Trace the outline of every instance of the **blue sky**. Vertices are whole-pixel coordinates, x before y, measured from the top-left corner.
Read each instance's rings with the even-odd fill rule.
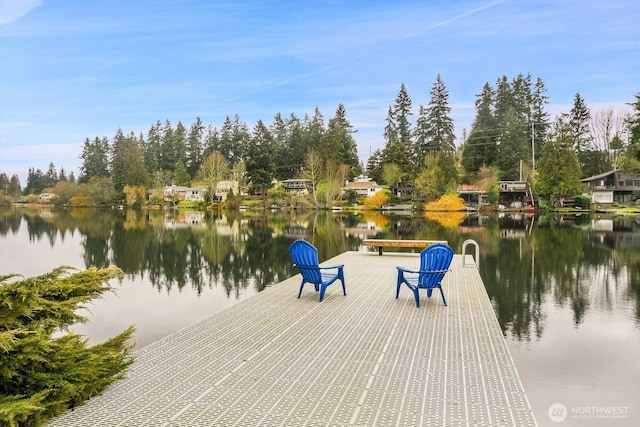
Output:
[[[46,171],[50,162],[77,177],[84,138],[113,137],[118,129],[145,134],[157,120],[190,125],[199,116],[205,124],[220,128],[226,116],[237,115],[252,128],[259,118],[270,125],[275,114],[312,115],[316,105],[328,121],[341,102],[354,129],[360,157],[365,162],[371,151],[383,147],[383,130],[388,109],[404,82],[413,103],[415,120],[419,106],[428,104],[436,74],[440,74],[449,92],[451,112],[458,136],[469,129],[475,113],[474,102],[485,81],[493,85],[500,76],[514,77],[521,73],[541,78],[547,86],[551,116],[570,110],[575,93],[579,91],[592,111],[610,107],[623,110],[640,90],[640,2],[636,0],[375,1],[324,1],[94,0],[0,0],[0,172],[18,175],[24,187],[29,166]]]

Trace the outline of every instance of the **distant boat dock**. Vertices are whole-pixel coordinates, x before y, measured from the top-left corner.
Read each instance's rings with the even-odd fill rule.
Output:
[[[533,426],[537,424],[484,286],[470,255],[465,259],[458,253],[442,285],[449,305],[445,307],[438,291],[429,300],[422,290],[420,308],[416,308],[412,292],[403,287],[399,299],[395,299],[396,265],[418,268],[418,254],[346,252],[322,264],[345,264],[347,296],[342,295],[340,284],[330,285],[321,304],[311,285],[306,285],[301,298],[296,298],[301,280],[298,274],[240,303],[136,351],[136,359],[125,379],[112,384],[103,394],[51,421],[51,427],[145,426],[165,427],[263,426]]]

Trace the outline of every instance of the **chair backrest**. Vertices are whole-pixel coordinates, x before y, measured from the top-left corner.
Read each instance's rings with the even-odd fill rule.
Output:
[[[420,255],[420,269],[421,273],[418,280],[418,287],[423,288],[430,288],[436,286],[441,282],[450,266],[454,253],[453,249],[449,246],[441,243],[437,243],[429,246],[422,251]],[[422,273],[423,272],[429,272],[431,271],[440,271],[436,274]]]
[[[303,276],[306,281],[313,283],[321,283],[322,279],[319,267],[318,252],[316,248],[305,240],[296,240],[290,245],[289,250],[292,259],[295,265]]]

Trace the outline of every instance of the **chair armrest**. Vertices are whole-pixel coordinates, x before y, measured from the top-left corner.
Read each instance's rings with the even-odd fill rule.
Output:
[[[404,267],[396,266],[397,270],[401,272],[411,273],[415,273],[416,274],[420,273],[420,271],[418,271],[410,269]]]
[[[343,268],[344,266],[344,264],[340,264],[342,265],[325,266],[321,266],[318,268],[323,269],[330,269]]]

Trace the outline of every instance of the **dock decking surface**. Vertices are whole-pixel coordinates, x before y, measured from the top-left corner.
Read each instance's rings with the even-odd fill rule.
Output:
[[[145,426],[402,426],[536,426],[534,417],[478,271],[472,266],[462,267],[462,255],[455,255],[451,271],[442,282],[449,307],[444,306],[437,289],[429,299],[421,292],[421,308],[416,308],[412,292],[405,286],[395,300],[396,265],[417,268],[419,259],[413,254],[345,252],[323,264],[345,264],[347,296],[343,296],[340,284],[330,286],[321,304],[312,285],[307,284],[300,299],[296,299],[301,277],[295,276],[233,306],[137,351],[135,361],[125,379],[111,385],[103,394],[53,420],[52,427]]]

